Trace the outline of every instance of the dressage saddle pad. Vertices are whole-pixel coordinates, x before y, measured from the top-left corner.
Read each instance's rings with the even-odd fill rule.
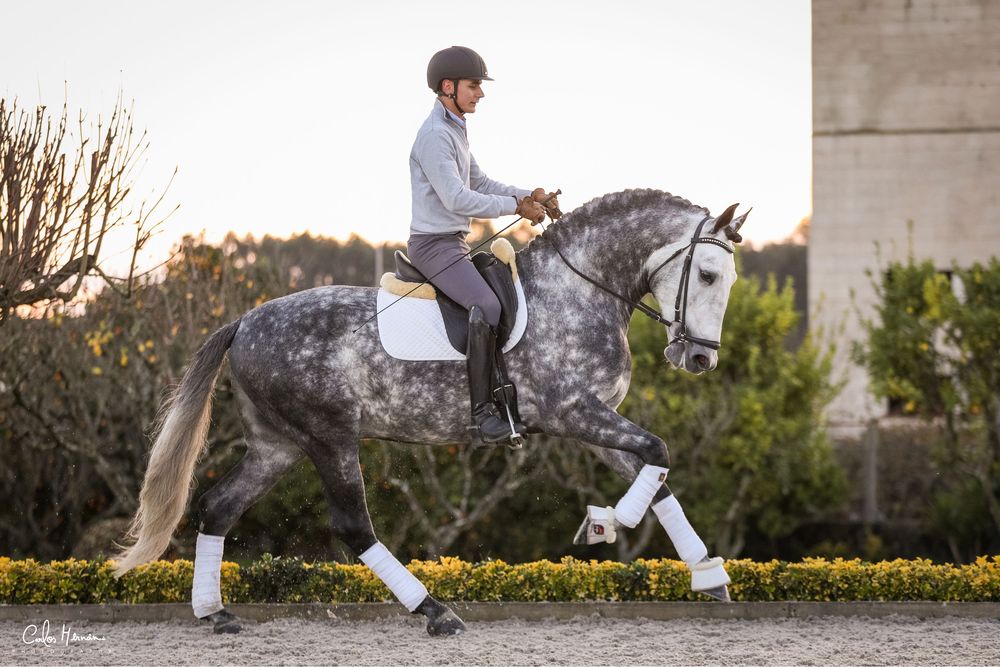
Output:
[[[387,353],[392,357],[403,360],[463,360],[467,357],[455,349],[449,340],[440,308],[434,300],[410,297],[399,297],[380,288],[377,297],[377,309],[381,311],[399,298],[399,302],[378,315],[377,324],[380,340]],[[505,353],[514,347],[522,337],[527,323],[527,307],[522,286],[519,280],[514,282],[518,300],[518,310],[513,330],[503,349]]]
[[[382,286],[378,291],[376,307],[379,313],[377,321],[380,340],[388,355],[403,360],[465,360],[465,354],[458,349],[464,349],[466,311],[452,302],[446,308],[440,304],[441,294],[436,301],[433,287],[425,285],[413,296],[399,297],[409,292],[416,283],[400,283],[398,270],[401,264],[405,267],[408,262],[404,256],[397,256],[397,275],[389,274],[383,275]],[[504,334],[510,333],[505,342],[499,337],[504,352],[512,349],[522,336],[527,324],[527,308],[523,288],[518,277],[513,249],[505,239],[498,239],[491,249],[506,274],[507,291],[513,286],[517,304],[512,323],[509,318],[514,295],[507,292],[500,302],[508,302],[502,320]],[[481,271],[485,260],[496,261],[478,253],[474,262]],[[499,278],[502,273],[484,277],[489,281]],[[441,309],[448,313],[449,320],[447,325]],[[414,276],[411,280],[422,278],[418,272]],[[459,315],[463,320],[460,324],[456,319]],[[494,290],[501,289],[491,283]],[[455,328],[462,324],[460,332]]]

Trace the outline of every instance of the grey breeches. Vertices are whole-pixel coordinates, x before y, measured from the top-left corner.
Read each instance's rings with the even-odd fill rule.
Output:
[[[407,254],[413,265],[427,277],[433,276],[453,262],[455,264],[435,277],[432,282],[435,287],[468,310],[477,305],[482,311],[487,322],[494,327],[498,325],[501,312],[501,306],[495,294],[475,268],[469,258],[458,259],[469,250],[463,231],[449,234],[419,234],[411,235],[407,244]]]

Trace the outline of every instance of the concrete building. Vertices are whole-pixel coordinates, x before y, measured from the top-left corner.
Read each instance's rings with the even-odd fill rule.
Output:
[[[868,394],[866,374],[848,360],[851,343],[862,335],[854,307],[866,311],[874,300],[867,269],[879,274],[888,261],[905,259],[911,245],[907,223],[912,223],[912,250],[917,259],[930,258],[943,270],[1000,255],[1000,0],[813,0],[813,212],[808,250],[810,326],[838,345],[836,371],[847,383],[829,413],[832,424],[850,427],[884,414],[885,407]]]

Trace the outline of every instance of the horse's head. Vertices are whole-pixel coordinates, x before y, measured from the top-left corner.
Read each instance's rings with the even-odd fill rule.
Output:
[[[674,242],[659,249],[651,255],[646,264],[649,275],[649,288],[669,318],[669,305],[674,305],[673,323],[668,326],[670,339],[663,353],[671,366],[697,374],[714,369],[717,363],[724,316],[731,288],[737,277],[732,245],[740,241],[739,229],[745,221],[749,211],[734,219],[733,215],[738,205],[733,205],[716,218],[701,216],[692,219],[693,225]]]

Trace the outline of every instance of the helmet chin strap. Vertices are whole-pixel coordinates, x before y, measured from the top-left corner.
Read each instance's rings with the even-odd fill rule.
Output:
[[[453,83],[453,93],[446,96],[452,99],[455,106],[464,117],[466,110],[462,109],[458,102],[457,94],[459,82],[459,79],[450,79]]]

